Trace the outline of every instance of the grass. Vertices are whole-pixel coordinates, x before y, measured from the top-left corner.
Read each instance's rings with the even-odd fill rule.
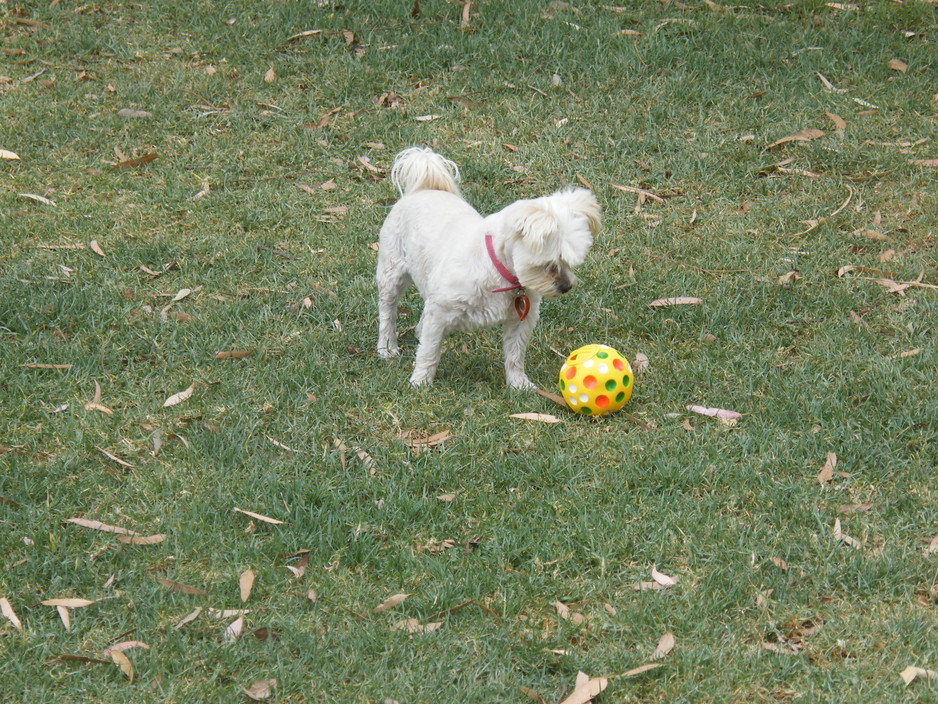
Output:
[[[6,702],[223,702],[247,700],[238,688],[276,677],[270,701],[419,702],[562,701],[579,672],[611,678],[599,702],[936,701],[938,681],[901,681],[906,666],[938,669],[938,561],[924,550],[937,531],[938,404],[934,400],[938,290],[918,286],[896,293],[870,279],[937,284],[935,168],[910,162],[936,157],[935,10],[929,4],[871,2],[843,11],[818,2],[714,8],[702,3],[473,4],[465,27],[460,3],[424,0],[414,18],[410,2],[55,3],[0,5],[4,55],[0,146],[22,158],[0,161],[0,339],[4,369],[0,385],[0,589],[25,626],[0,623],[0,688]],[[394,195],[383,171],[397,148],[429,142],[462,166],[468,199],[483,212],[584,179],[604,207],[604,227],[574,291],[546,305],[529,356],[529,376],[553,391],[562,351],[599,341],[651,360],[626,411],[600,421],[574,417],[542,398],[504,389],[497,330],[453,335],[432,389],[409,389],[414,337],[405,333],[401,361],[377,359],[373,241]],[[157,545],[131,545],[66,521],[76,516],[167,538]],[[647,662],[666,631],[677,641],[660,668],[631,678],[620,674]],[[234,643],[207,609],[250,609]],[[71,633],[43,600],[68,596],[96,601],[71,613]],[[150,645],[129,650],[133,682],[103,652],[127,639]],[[743,412],[735,427],[686,411],[694,403]],[[400,434],[452,433],[438,448],[416,452]],[[390,628],[405,617],[444,624],[431,634],[407,634]],[[680,580],[669,589],[636,591],[654,567]],[[547,426],[508,418],[521,410],[559,414],[564,422]],[[700,296],[699,307],[650,308],[654,298]],[[816,477],[830,451],[839,457],[834,480],[822,486]],[[612,184],[640,187],[666,199],[642,204]],[[237,581],[248,568],[257,574],[253,592],[242,606]],[[807,127],[826,136],[765,148]],[[404,329],[416,324],[420,300],[405,298]],[[580,625],[557,616],[556,600],[586,617]],[[165,409],[163,400],[195,383],[190,399]],[[397,592],[410,598],[384,613],[373,608]],[[182,594],[154,578],[195,586],[206,594]],[[833,538],[837,518],[861,550]],[[237,507],[285,521],[277,526],[232,511]],[[244,359],[216,361],[219,351],[251,350]],[[174,627],[197,606],[206,610],[190,624]],[[148,165],[112,167],[151,153]],[[162,312],[184,287],[192,293]]]

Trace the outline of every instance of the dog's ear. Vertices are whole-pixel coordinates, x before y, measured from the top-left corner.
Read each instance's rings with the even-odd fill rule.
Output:
[[[515,226],[516,231],[524,240],[529,250],[537,255],[543,248],[545,243],[552,233],[556,231],[558,224],[554,214],[536,202],[525,203],[518,215]]]
[[[591,234],[595,235],[600,228],[601,220],[601,209],[592,191],[580,188],[576,188],[565,193],[570,210],[585,217]]]

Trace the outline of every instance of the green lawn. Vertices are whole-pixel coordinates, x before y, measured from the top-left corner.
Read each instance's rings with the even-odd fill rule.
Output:
[[[239,702],[252,690],[272,702],[434,703],[560,702],[573,693],[578,671],[608,682],[596,702],[938,702],[938,676],[903,682],[905,667],[938,671],[938,406],[936,384],[938,309],[938,66],[936,5],[918,1],[727,5],[708,2],[456,2],[440,0],[77,2],[0,3],[0,150],[0,215],[0,599],[0,686],[3,702]],[[530,378],[554,393],[562,355],[596,341],[649,361],[624,412],[600,420],[576,416],[542,396],[505,389],[498,329],[450,336],[434,386],[410,389],[419,296],[404,297],[400,360],[378,359],[374,270],[378,229],[396,194],[387,177],[396,150],[427,143],[461,166],[467,199],[483,213],[570,184],[590,184],[604,209],[604,225],[570,295],[546,303],[527,359]],[[147,544],[70,521],[74,517],[158,538]],[[735,424],[692,413],[692,404],[740,412]],[[697,296],[700,305],[652,307],[654,299]],[[511,418],[521,412],[556,414],[555,425]],[[67,631],[53,599],[85,599],[66,609]],[[678,583],[649,589],[654,568]],[[667,632],[675,646],[656,659],[653,651]],[[109,645],[144,643],[113,655]]]

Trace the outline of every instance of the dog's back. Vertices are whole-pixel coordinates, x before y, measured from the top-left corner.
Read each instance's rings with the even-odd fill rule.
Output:
[[[459,170],[455,163],[434,152],[430,148],[412,147],[399,152],[396,157],[391,172],[391,180],[402,196],[425,190],[435,190],[448,192],[459,196]]]

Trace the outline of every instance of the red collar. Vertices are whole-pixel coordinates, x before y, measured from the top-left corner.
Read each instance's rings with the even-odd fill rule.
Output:
[[[523,286],[515,275],[498,259],[494,250],[493,242],[493,238],[491,234],[485,234],[485,241],[487,252],[491,261],[500,275],[511,284],[510,286],[492,289],[492,292],[500,292],[519,289],[523,289]]]

